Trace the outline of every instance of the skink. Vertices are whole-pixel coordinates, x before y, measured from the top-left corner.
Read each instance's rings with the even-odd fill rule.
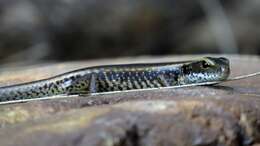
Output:
[[[3,87],[0,87],[0,102],[26,99],[39,98],[49,96],[69,94],[85,94],[131,90],[138,89],[157,88],[164,87],[179,86],[197,83],[226,80],[230,73],[229,59],[221,57],[217,58],[213,57],[205,57],[200,59],[188,61],[178,62],[157,63],[139,64],[130,64],[116,65],[98,66],[81,69],[66,73],[53,77],[47,79],[20,84]]]

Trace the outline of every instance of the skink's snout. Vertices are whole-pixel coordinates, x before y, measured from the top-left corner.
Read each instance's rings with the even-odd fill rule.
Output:
[[[230,73],[230,63],[228,59],[223,57],[218,57],[216,62],[218,63],[222,73],[222,78],[223,80],[227,79]]]
[[[229,65],[229,60],[228,59],[223,57],[219,57],[218,59],[222,62],[227,65]]]

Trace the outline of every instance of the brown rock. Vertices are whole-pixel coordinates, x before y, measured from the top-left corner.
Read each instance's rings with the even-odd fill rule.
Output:
[[[0,106],[0,145],[39,146],[51,145],[56,146],[83,146],[87,145],[92,146],[139,146],[143,145],[156,146],[170,146],[174,145],[179,146],[241,146],[252,145],[257,146],[260,141],[259,129],[260,109],[260,90],[259,77],[255,77],[242,80],[229,82],[214,86],[206,86],[175,89],[162,89],[147,91],[124,92],[120,93],[65,98],[46,100]],[[257,57],[249,56],[228,56],[231,61],[231,65],[232,76],[244,74],[258,71],[260,61]],[[25,77],[22,81],[26,81]]]

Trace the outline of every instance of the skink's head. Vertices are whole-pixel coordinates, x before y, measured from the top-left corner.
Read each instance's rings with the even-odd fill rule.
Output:
[[[225,58],[221,57],[220,58],[210,57],[205,57],[201,59],[200,60],[192,61],[183,65],[182,70],[183,75],[181,78],[180,84],[187,84],[198,83],[215,81],[219,81],[227,79],[230,73],[230,71],[229,60]]]

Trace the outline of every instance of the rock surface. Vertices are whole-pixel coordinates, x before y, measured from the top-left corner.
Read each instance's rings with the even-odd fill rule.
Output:
[[[47,145],[54,146],[140,146],[144,145],[151,146],[242,146],[256,146],[260,144],[260,77],[253,77],[247,79],[228,82],[214,86],[205,86],[174,89],[162,89],[146,91],[124,92],[118,93],[77,97],[62,98],[4,105],[0,105],[0,146],[45,146]],[[60,73],[79,68],[92,65],[128,62],[151,62],[190,59],[199,56],[188,56],[176,57],[157,58],[133,58],[87,62],[81,62],[52,65],[47,65],[40,67],[25,68],[6,70],[0,73],[0,81],[1,85],[5,85],[45,78]],[[255,56],[227,56],[231,62],[231,76],[235,76],[260,71],[260,59]]]

